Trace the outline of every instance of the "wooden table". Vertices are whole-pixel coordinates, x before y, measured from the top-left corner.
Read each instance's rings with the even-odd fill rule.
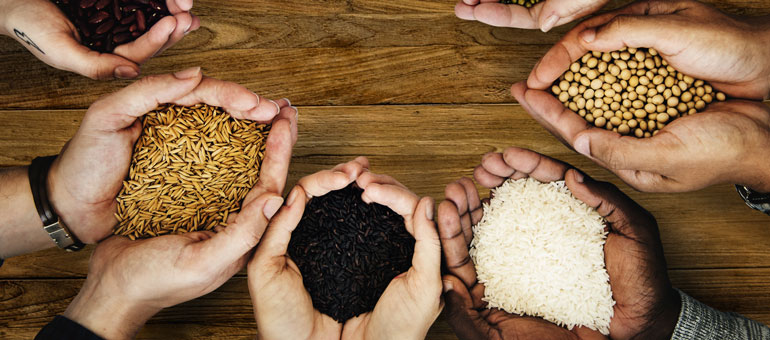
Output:
[[[568,161],[600,179],[616,183],[658,218],[673,284],[716,309],[735,311],[770,324],[770,218],[746,207],[729,184],[686,194],[645,194],[631,190],[610,173],[563,146],[526,114],[508,93],[511,83],[524,79],[538,58],[572,26],[558,28],[549,33],[491,27],[454,18],[452,0],[334,0],[276,1],[244,0],[216,1],[196,0],[194,12],[202,18],[202,28],[144,66],[144,74],[165,73],[200,64],[208,76],[237,82],[269,98],[289,97],[300,109],[300,135],[292,161],[289,184],[293,184],[299,177],[361,155],[369,156],[374,171],[393,175],[419,194],[442,199],[444,185],[462,176],[469,176],[483,154],[517,144]],[[11,39],[1,38],[0,43],[0,167],[27,165],[34,156],[55,154],[75,132],[86,108],[97,98],[129,84],[125,81],[98,82],[47,67]],[[73,255],[54,249],[9,259],[0,270],[0,339],[28,339],[65,308],[78,291],[86,275],[91,247]],[[144,339],[252,339],[257,332],[243,272],[211,294],[163,311],[150,320],[138,337]],[[741,14],[770,14],[770,3],[763,0],[729,0],[716,3],[719,8]],[[431,329],[428,339],[456,339],[442,316]]]

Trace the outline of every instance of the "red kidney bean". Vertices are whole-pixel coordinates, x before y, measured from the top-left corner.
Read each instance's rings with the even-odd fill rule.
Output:
[[[101,11],[93,15],[88,19],[88,23],[93,24],[97,24],[110,17],[110,16],[107,12]]]
[[[160,0],[49,0],[57,5],[72,22],[80,35],[82,44],[94,50],[102,52],[112,52],[114,47],[134,40],[148,30],[163,17],[170,15],[164,1]]]

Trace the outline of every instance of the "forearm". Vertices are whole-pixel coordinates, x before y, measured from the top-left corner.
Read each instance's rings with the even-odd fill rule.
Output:
[[[55,245],[43,228],[42,222],[36,210],[29,183],[27,167],[17,167],[13,168],[0,170],[0,258],[6,258],[51,247]]]
[[[680,291],[682,303],[679,319],[673,333],[671,340],[757,340],[770,338],[770,328],[758,322],[743,317],[737,314],[721,312],[711,308],[701,303],[684,293]]]

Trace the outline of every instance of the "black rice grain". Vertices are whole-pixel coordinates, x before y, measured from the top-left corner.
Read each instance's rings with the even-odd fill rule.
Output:
[[[394,277],[408,270],[411,264],[415,240],[407,231],[402,217],[387,207],[376,203],[367,204],[360,198],[363,190],[352,184],[343,189],[331,192],[323,196],[312,198],[308,203],[300,223],[293,233],[288,250],[290,256],[298,266],[303,278],[304,285],[311,296],[314,308],[342,323],[351,318],[372,310],[387,286]]]

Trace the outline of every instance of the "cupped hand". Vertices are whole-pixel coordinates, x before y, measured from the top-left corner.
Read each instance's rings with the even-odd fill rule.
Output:
[[[65,316],[107,339],[132,339],[147,320],[160,310],[204,295],[219,287],[244,266],[253,247],[258,243],[269,220],[279,209],[283,201],[280,195],[273,193],[265,193],[245,206],[227,227],[221,227],[218,232],[202,231],[179,235],[168,235],[142,240],[132,241],[124,237],[114,236],[100,243],[95,250],[90,260],[88,277],[81,290],[65,312]]]
[[[767,47],[770,42],[770,22],[766,17],[748,18],[726,15],[708,5],[693,0],[647,0],[633,3],[623,8],[586,20],[574,28],[541,59],[528,78],[527,87],[539,90],[547,90],[560,75],[567,71],[571,63],[577,60],[589,51],[608,52],[618,50],[624,47],[643,47],[654,48],[674,68],[684,74],[710,82],[715,88],[734,98],[761,99],[770,97],[770,51]]]
[[[458,18],[466,20],[476,20],[493,26],[510,27],[529,29],[540,29],[545,33],[554,27],[568,23],[595,12],[605,5],[610,0],[546,0],[538,3],[529,8],[516,4],[503,4],[498,0],[459,0],[455,7],[455,13]]]
[[[287,206],[281,210],[269,227],[249,266],[249,285],[258,326],[260,339],[317,338],[349,339],[378,338],[421,339],[440,312],[440,247],[437,233],[432,221],[433,202],[427,197],[421,200],[393,178],[368,172],[369,163],[366,158],[360,157],[355,160],[301,179],[287,199]],[[331,191],[344,188],[354,181],[364,190],[361,198],[366,202],[375,202],[387,206],[404,217],[406,228],[416,239],[414,255],[411,268],[407,272],[393,279],[372,311],[351,319],[341,324],[314,309],[311,298],[304,287],[299,269],[287,254],[287,248],[293,231],[301,219],[304,208],[310,198],[321,196]]]
[[[542,182],[564,180],[574,196],[597,210],[606,220],[609,232],[605,245],[605,262],[614,299],[616,303],[610,325],[610,339],[669,339],[677,321],[680,307],[680,298],[669,282],[656,220],[649,213],[611,184],[594,180],[566,164],[529,150],[511,147],[502,153],[493,153],[485,155],[480,166],[475,169],[474,176],[479,184],[492,189],[510,178],[517,179],[531,177]],[[486,303],[482,301],[485,286],[477,281],[474,265],[467,251],[473,236],[471,227],[483,217],[482,201],[473,182],[464,178],[448,185],[445,192],[446,200],[439,205],[438,222],[444,258],[450,274],[444,277],[444,286],[447,316],[450,325],[462,340],[477,339],[606,339],[600,333],[586,328],[577,327],[570,331],[539,318],[514,315],[495,309],[486,309]]]
[[[710,104],[705,111],[675,119],[651,138],[637,138],[595,127],[565,106],[551,94],[543,90],[530,89],[523,83],[516,83],[512,89],[513,94],[522,106],[542,125],[565,144],[616,174],[624,181],[637,190],[655,192],[680,192],[697,190],[714,184],[733,183],[745,185],[761,192],[770,192],[770,175],[766,171],[770,157],[770,108],[759,102],[736,100]]]
[[[262,122],[274,122],[266,146],[267,150],[260,178],[254,190],[243,202],[244,206],[264,191],[267,182],[278,196],[282,191],[292,147],[297,138],[296,109],[290,106],[287,100],[282,100],[277,103],[263,98],[236,84],[203,77],[198,67],[173,74],[146,77],[117,92],[102,98],[93,104],[86,113],[76,134],[65,146],[49,172],[48,183],[50,200],[59,217],[82,242],[94,243],[108,236],[117,222],[114,216],[117,204],[115,199],[120,190],[129,168],[133,147],[142,130],[140,117],[164,102],[187,106],[202,103],[221,107],[235,119],[247,119]],[[265,177],[265,173],[281,173]]]
[[[200,19],[190,13],[193,0],[165,0],[171,15],[160,20],[136,40],[116,47],[112,53],[100,53],[80,44],[80,37],[75,27],[65,15],[54,4],[47,0],[8,0],[0,5],[0,33],[10,36],[18,41],[39,59],[52,67],[80,74],[93,79],[134,78],[140,74],[140,65],[179,41],[188,33],[200,28]]]

